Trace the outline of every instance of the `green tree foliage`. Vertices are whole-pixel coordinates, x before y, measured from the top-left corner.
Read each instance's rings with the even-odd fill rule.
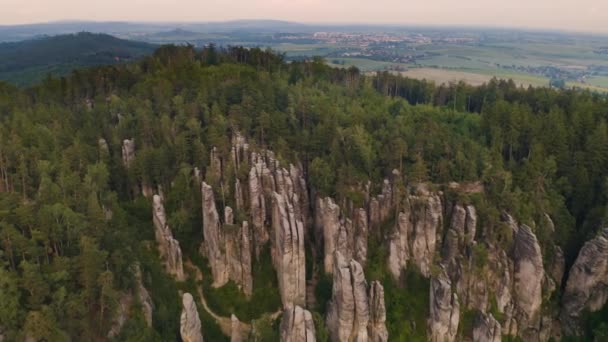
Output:
[[[133,288],[132,263],[140,262],[145,286],[151,291],[155,309],[152,329],[134,312],[119,340],[177,340],[180,307],[177,284],[164,273],[154,246],[150,199],[141,197],[142,188],[164,193],[168,221],[186,256],[203,269],[205,262],[196,258],[201,240],[201,198],[194,169],[204,177],[209,171],[210,150],[215,147],[221,159],[221,176],[210,180],[219,189],[218,204],[234,206],[232,178],[247,179],[249,165],[234,169],[230,158],[231,136],[238,130],[254,148],[270,148],[283,163],[301,163],[311,193],[363,203],[355,191],[369,182],[375,187],[395,169],[402,170],[402,181],[429,181],[441,187],[450,182],[482,182],[486,194],[474,199],[484,233],[507,246],[512,237],[497,218],[506,209],[524,222],[543,222],[545,212],[556,222],[554,234],[541,224],[534,227],[544,247],[551,240],[564,248],[570,264],[580,247],[605,221],[608,202],[608,155],[607,98],[587,92],[541,88],[519,88],[511,81],[494,80],[476,88],[463,83],[439,85],[389,74],[363,75],[356,69],[332,69],[319,59],[285,63],[282,55],[259,49],[208,47],[200,51],[191,46],[166,46],[138,62],[79,70],[68,77],[50,78],[24,91],[0,82],[0,319],[6,337],[19,339],[23,330],[45,340],[97,340],[106,337],[120,296]],[[368,280],[381,280],[385,285],[390,333],[403,340],[425,339],[428,282],[413,272],[396,283],[386,276],[386,252],[381,234],[372,234],[367,272]],[[254,263],[254,295],[248,300],[232,284],[219,289],[205,289],[210,307],[225,315],[235,312],[245,321],[257,320],[281,307],[269,254]],[[324,312],[332,280],[321,277],[316,288],[318,312]],[[129,168],[124,166],[121,153],[123,139],[135,139],[135,156]],[[219,336],[211,318],[202,313],[203,325]],[[260,330],[275,337],[277,322],[269,322]],[[594,320],[590,330],[601,336],[604,321]],[[481,262],[484,251],[476,250]],[[243,210],[236,217],[248,217]]]

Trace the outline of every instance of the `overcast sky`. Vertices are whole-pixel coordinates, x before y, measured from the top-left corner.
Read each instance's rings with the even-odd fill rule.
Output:
[[[0,25],[53,21],[66,19],[140,21],[217,21],[237,19],[275,19],[314,23],[374,23],[452,25],[545,28],[576,31],[591,31],[608,33],[608,0],[0,0]]]

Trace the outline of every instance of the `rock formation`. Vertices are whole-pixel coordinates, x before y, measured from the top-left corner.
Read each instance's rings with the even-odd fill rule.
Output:
[[[112,321],[112,325],[107,335],[108,338],[114,338],[120,334],[124,325],[129,318],[129,314],[132,304],[133,297],[131,293],[124,293],[120,298]]]
[[[501,327],[498,321],[490,314],[487,315],[480,313],[476,317],[473,326],[473,342],[501,342]]]
[[[244,340],[242,335],[241,337],[241,324],[237,317],[233,314],[231,316],[231,333],[230,337],[231,337],[230,341],[233,342],[243,342]]]
[[[437,242],[438,231],[440,232],[443,218],[442,209],[442,203],[439,196],[419,186],[417,190],[418,195],[412,195],[408,197],[403,212],[399,213],[396,226],[389,243],[389,254],[388,267],[393,276],[398,279],[402,269],[406,267],[407,261],[412,261],[419,271],[426,277],[430,277],[430,268],[432,264]]]
[[[280,326],[280,342],[316,342],[315,328],[311,313],[299,306],[292,306],[294,307],[289,307],[284,310]]]
[[[460,306],[457,294],[452,291],[452,285],[450,280],[447,275],[444,269],[436,277],[431,278],[430,299],[429,337],[432,342],[451,342],[455,340],[458,329],[460,314]]]
[[[573,332],[575,329],[575,325],[583,310],[596,311],[603,307],[608,297],[608,228],[605,228],[594,238],[586,242],[580,251],[573,266],[570,271],[563,296],[562,321],[568,331]]]
[[[536,237],[528,226],[524,225],[520,225],[515,232],[512,255],[514,271],[513,272],[513,283],[514,319],[516,320],[517,330],[511,329],[522,333],[528,329],[536,329],[538,325],[539,314],[542,301],[542,283],[544,275],[543,261],[540,247]]]
[[[201,186],[202,192],[203,237],[205,239],[201,248],[207,258],[212,271],[213,281],[213,287],[219,287],[225,285],[229,279],[229,270],[227,265],[226,256],[224,252],[224,239],[222,227],[215,203],[215,199],[213,189],[207,183],[203,182]]]
[[[153,302],[146,288],[144,287],[140,268],[138,263],[135,263],[132,267],[135,279],[135,291],[136,297],[141,307],[144,318],[148,327],[152,327]],[[133,292],[126,292],[120,297],[116,311],[113,319],[112,326],[107,336],[111,338],[118,336],[121,332],[124,325],[129,318],[131,310],[133,306]]]
[[[264,176],[269,176],[269,170],[261,157],[256,160],[249,173],[249,206],[251,218],[251,222],[254,233],[254,238],[256,255],[259,255],[261,248],[269,239],[269,235],[265,228],[266,214],[266,203],[264,193],[263,182]]]
[[[136,295],[140,305],[142,309],[144,318],[148,327],[152,327],[152,322],[153,308],[154,308],[152,299],[149,293],[145,287],[144,288],[143,281],[141,271],[139,264],[135,264],[133,267],[134,276],[136,281]]]
[[[123,141],[122,150],[122,155],[123,163],[126,168],[129,168],[135,157],[135,139],[126,139]]]
[[[368,221],[368,216],[366,211],[362,208],[357,208],[359,209],[355,209],[353,222],[355,230],[354,237],[354,253],[353,258],[359,262],[364,268],[367,261],[368,239],[369,232]]]
[[[391,210],[393,207],[393,191],[391,182],[387,178],[383,182],[382,190],[380,194],[373,198],[371,200],[369,205],[370,209],[369,220],[370,218],[370,225],[375,228],[377,228],[390,216]],[[394,173],[398,171],[395,170]]]
[[[166,222],[166,215],[163,203],[161,197],[158,195],[153,195],[153,220],[155,228],[155,236],[157,243],[160,256],[165,266],[166,272],[174,276],[175,276],[178,281],[183,281],[185,278],[183,268],[181,248],[178,241],[174,239],[171,231]]]
[[[197,307],[191,294],[189,293],[184,293],[182,299],[183,308],[182,310],[180,322],[180,333],[181,337],[184,342],[203,342],[203,338],[201,328],[201,322],[198,314]]]
[[[368,329],[369,339],[373,342],[384,342],[388,341],[388,332],[386,326],[386,312],[383,286],[377,281],[372,281],[369,293],[369,305],[370,315]]]
[[[371,338],[375,341],[382,341],[387,334],[384,324],[386,313],[384,303],[383,289],[379,283],[373,283],[368,297],[367,283],[361,266],[355,259],[348,262],[340,252],[336,251],[334,255],[333,290],[326,321],[330,336],[332,341],[366,341]]]
[[[207,184],[203,182],[201,187],[202,194],[203,231],[204,241],[200,248],[208,259],[212,272],[213,280],[213,286],[218,287],[225,285],[229,280],[233,280],[242,287],[244,293],[248,296],[252,294],[252,282],[251,269],[252,265],[251,256],[251,234],[248,222],[244,221],[240,226],[233,224],[234,218],[232,210],[229,206],[224,209],[225,225],[221,223],[215,203],[213,189]]]
[[[317,223],[319,227],[317,230],[317,236],[323,236],[324,260],[324,267],[325,273],[332,273],[334,269],[333,263],[334,261],[334,256],[336,241],[340,224],[339,218],[340,212],[340,208],[335,204],[331,198],[327,197],[327,198],[317,200]]]
[[[287,202],[284,196],[277,193],[273,193],[272,208],[272,221],[274,233],[273,254],[273,258],[277,274],[280,292],[282,301],[285,308],[291,307],[295,305],[305,305],[306,286],[305,269],[304,230],[303,223],[296,219],[293,206]]]
[[[239,284],[246,296],[251,296],[253,290],[252,267],[251,231],[247,221],[243,221],[241,225],[226,225],[225,235],[225,243],[226,259],[228,266],[229,278]]]

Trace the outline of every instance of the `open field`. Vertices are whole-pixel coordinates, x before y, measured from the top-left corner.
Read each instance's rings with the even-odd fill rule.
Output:
[[[424,79],[432,81],[438,84],[463,81],[469,84],[477,86],[488,82],[494,77],[508,79],[513,79],[516,84],[526,87],[530,85],[535,86],[539,86],[548,85],[548,80],[528,75],[493,75],[490,73],[479,73],[466,71],[431,68],[413,68],[400,73],[404,76],[417,79]]]

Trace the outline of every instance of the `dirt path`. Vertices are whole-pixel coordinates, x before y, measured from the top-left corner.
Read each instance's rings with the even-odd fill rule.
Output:
[[[220,316],[211,310],[206,301],[203,293],[203,289],[201,285],[197,285],[197,292],[200,299],[200,302],[206,312],[215,319],[216,322],[220,327],[223,333],[228,336],[232,336],[232,322],[230,317],[226,317]],[[197,283],[203,280],[203,275],[199,268],[193,264],[188,259],[185,264],[187,268],[188,268],[194,271],[196,275],[195,278]],[[247,323],[241,322],[239,323],[240,330],[240,336],[248,336],[251,331],[251,325]]]

